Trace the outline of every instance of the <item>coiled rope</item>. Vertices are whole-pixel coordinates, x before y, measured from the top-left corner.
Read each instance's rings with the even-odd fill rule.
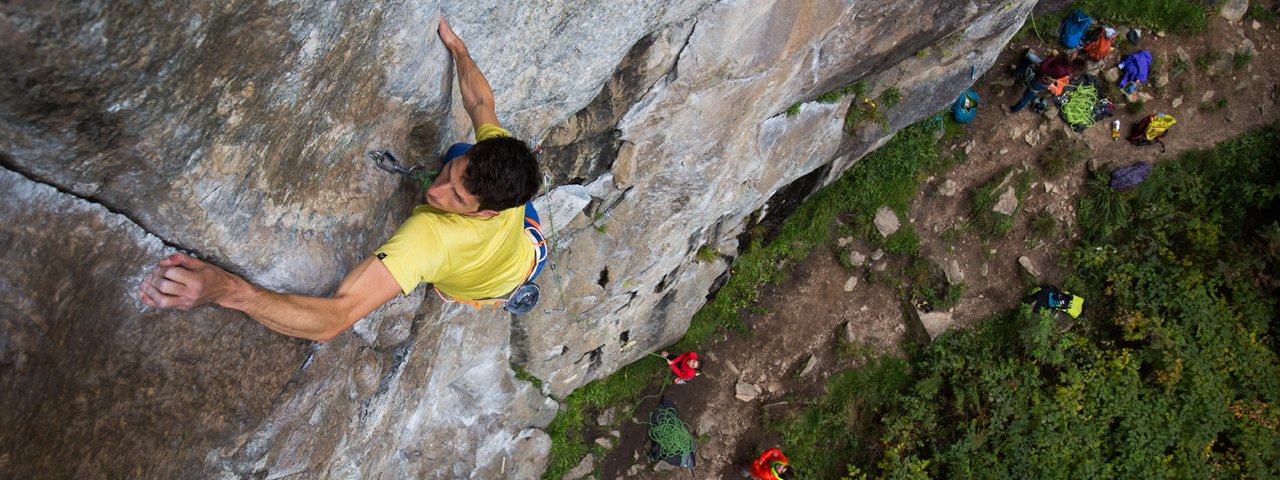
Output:
[[[1085,84],[1077,87],[1072,93],[1068,101],[1061,107],[1064,117],[1069,124],[1073,126],[1078,125],[1083,125],[1087,128],[1093,126],[1095,122],[1093,114],[1093,108],[1098,99],[1097,89],[1091,85]]]
[[[659,407],[654,413],[655,422],[649,424],[649,438],[660,448],[656,459],[662,459],[693,453],[694,442],[686,424],[679,419],[674,408]]]

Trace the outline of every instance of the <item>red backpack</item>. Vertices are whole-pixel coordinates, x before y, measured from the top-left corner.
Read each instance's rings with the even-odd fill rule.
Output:
[[[1081,52],[1091,60],[1098,61],[1105,59],[1114,49],[1113,44],[1116,35],[1108,36],[1107,28],[1103,27],[1096,30],[1092,33],[1089,40],[1081,48]]]

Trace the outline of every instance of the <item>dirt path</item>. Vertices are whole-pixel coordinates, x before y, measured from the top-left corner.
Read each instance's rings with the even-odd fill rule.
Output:
[[[968,160],[944,175],[926,180],[907,217],[921,237],[921,256],[939,261],[955,260],[965,275],[966,292],[953,309],[954,329],[1015,305],[1023,287],[1016,258],[1027,255],[1040,269],[1044,282],[1060,282],[1064,273],[1058,253],[1074,245],[1077,198],[1091,165],[1101,170],[1138,161],[1160,162],[1188,149],[1203,148],[1278,119],[1277,98],[1280,94],[1280,64],[1274,39],[1280,35],[1275,24],[1230,23],[1213,14],[1206,32],[1186,37],[1147,35],[1139,46],[1161,61],[1150,77],[1154,85],[1160,72],[1167,72],[1182,48],[1189,68],[1160,88],[1144,89],[1151,97],[1140,112],[1131,114],[1123,100],[1115,102],[1124,135],[1131,124],[1149,113],[1165,112],[1179,120],[1166,139],[1165,152],[1158,146],[1134,147],[1121,140],[1112,142],[1108,125],[1100,123],[1082,134],[1067,133],[1087,143],[1091,158],[1046,181],[1037,159],[1057,130],[1067,131],[1064,122],[1025,110],[1018,114],[1005,113],[1022,92],[1012,86],[1007,68],[995,67],[975,84],[984,102],[967,135],[946,145],[947,151],[967,151]],[[748,336],[726,333],[704,353],[704,373],[688,385],[665,388],[700,443],[694,472],[671,471],[647,461],[646,426],[633,422],[629,412],[614,412],[624,418],[618,443],[604,459],[600,478],[737,478],[736,467],[766,448],[782,443],[767,427],[768,420],[787,414],[806,400],[821,395],[829,375],[864,361],[866,355],[901,355],[905,334],[903,306],[890,288],[861,280],[847,292],[845,288],[853,274],[839,264],[830,250],[822,248],[792,269],[792,281],[769,289],[761,303],[770,313],[750,315],[747,320],[757,334]],[[972,191],[1009,166],[1023,166],[1036,178],[1010,234],[987,241],[965,227],[973,204]],[[1057,219],[1059,234],[1041,242],[1029,240],[1029,219],[1043,209]],[[999,65],[1011,65],[1027,46],[1045,50],[1033,36],[1007,48]],[[1233,53],[1252,43],[1252,60],[1238,69],[1233,63]],[[735,398],[739,384],[757,386],[762,392],[748,402]],[[658,399],[645,399],[633,420],[643,421]],[[843,348],[846,322],[851,322],[855,348]],[[947,197],[940,191],[946,181],[954,182],[956,194]],[[898,262],[884,271],[894,272],[905,259],[887,258],[871,263]],[[816,361],[810,372],[801,375],[811,356]],[[1226,108],[1214,109],[1221,98],[1227,98]],[[1114,53],[1107,64],[1113,65],[1120,59]]]

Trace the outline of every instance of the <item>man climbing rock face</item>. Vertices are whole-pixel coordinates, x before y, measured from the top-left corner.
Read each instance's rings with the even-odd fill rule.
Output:
[[[525,232],[525,204],[536,194],[540,183],[536,160],[525,143],[513,138],[498,122],[492,89],[470,56],[464,43],[441,17],[437,34],[454,59],[463,105],[475,129],[476,145],[458,144],[451,148],[441,172],[424,194],[425,205],[418,206],[390,240],[346,274],[331,298],[274,292],[252,284],[216,266],[180,253],[162,259],[140,284],[139,294],[144,305],[184,310],[212,303],[241,311],[278,333],[322,342],[333,338],[399,293],[409,294],[422,282],[433,283],[442,296],[470,303],[506,296],[536,273],[536,246]]]

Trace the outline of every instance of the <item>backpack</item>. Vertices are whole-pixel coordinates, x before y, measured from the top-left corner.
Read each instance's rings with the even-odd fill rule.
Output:
[[[1081,297],[1059,289],[1051,285],[1042,285],[1032,289],[1022,301],[1031,304],[1033,314],[1045,309],[1062,312],[1073,318],[1078,318],[1085,313],[1085,300]]]
[[[1166,135],[1168,130],[1176,121],[1173,117],[1162,113],[1148,116],[1138,122],[1134,128],[1134,133],[1127,137],[1127,140],[1138,146],[1148,145],[1156,143],[1164,144],[1160,139]]]
[[[1085,33],[1092,23],[1093,19],[1081,10],[1077,9],[1070,14],[1061,24],[1058,33],[1059,39],[1064,46],[1073,49],[1079,47]]]
[[[955,101],[952,106],[952,112],[954,117],[957,122],[966,124],[972,121],[976,115],[976,110],[979,103],[979,95],[971,89],[966,89]]]
[[[1105,27],[1101,27],[1094,30],[1084,45],[1081,49],[1082,53],[1088,58],[1095,61],[1100,61],[1104,59],[1114,50],[1113,43],[1115,36],[1114,30]],[[1107,36],[1110,32],[1111,36]]]

